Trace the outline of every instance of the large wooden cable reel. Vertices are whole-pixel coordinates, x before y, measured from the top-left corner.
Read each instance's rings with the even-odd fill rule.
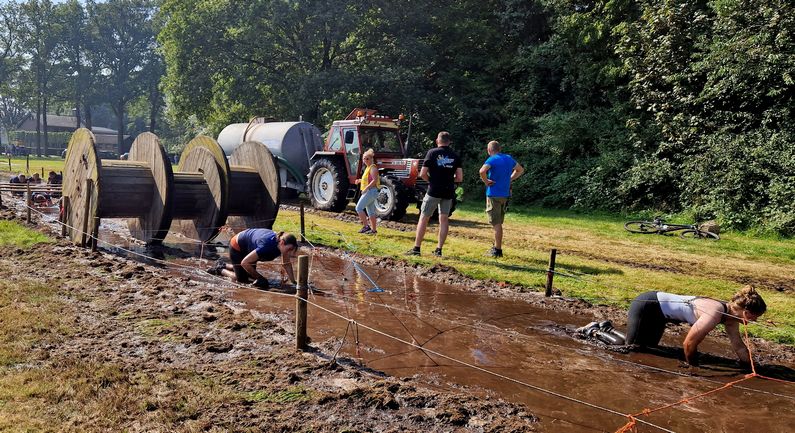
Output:
[[[235,149],[229,159],[230,167],[230,194],[229,213],[230,217],[227,223],[233,230],[239,231],[249,228],[272,228],[278,212],[280,203],[280,176],[276,159],[265,144],[254,141],[248,141],[243,143]]]
[[[279,205],[280,181],[276,160],[266,146],[258,142],[246,142],[237,147],[228,161],[219,143],[210,137],[200,136],[188,143],[183,151],[175,177],[175,191],[174,218],[181,220],[177,228],[184,236],[205,242],[211,240],[219,233],[221,226],[228,225],[236,231],[241,231],[247,228],[271,228],[278,212]],[[196,190],[200,186],[197,179],[200,174],[207,186],[203,194]],[[184,191],[188,188],[195,188],[191,195]]]
[[[176,227],[184,236],[205,242],[215,238],[226,221],[228,213],[229,181],[229,165],[222,149],[213,138],[205,136],[197,136],[186,145],[181,155],[175,178],[177,191],[174,208],[175,212],[175,219],[181,220]]]
[[[93,135],[88,129],[82,128],[75,132],[69,142],[64,168],[63,195],[69,199],[64,218],[67,228],[67,235],[74,243],[85,244],[87,235],[95,232],[99,218],[129,218],[130,230],[134,237],[147,243],[159,243],[165,237],[172,218],[170,201],[173,190],[173,177],[170,164],[156,136],[148,133],[141,134],[133,144],[129,161],[102,160],[98,158]]]

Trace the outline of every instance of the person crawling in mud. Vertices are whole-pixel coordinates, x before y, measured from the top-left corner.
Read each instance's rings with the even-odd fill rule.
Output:
[[[579,329],[578,332],[593,336],[609,344],[625,344],[641,348],[658,346],[664,332],[667,323],[689,323],[691,327],[683,343],[685,362],[693,367],[698,365],[697,347],[718,324],[723,324],[732,346],[741,366],[748,368],[751,362],[749,350],[741,338],[739,327],[739,323],[755,321],[766,311],[766,304],[755,288],[749,285],[744,287],[734,295],[729,303],[705,297],[676,295],[664,292],[650,291],[637,296],[632,302],[629,310],[626,340],[619,338],[608,339],[600,337],[601,324],[595,322]],[[610,328],[606,330],[610,335],[624,337]]]
[[[270,287],[266,278],[257,271],[256,264],[261,261],[271,261],[281,256],[283,268],[292,284],[296,282],[291,262],[291,258],[298,249],[297,239],[293,234],[282,232],[277,233],[268,229],[245,229],[230,239],[229,256],[230,264],[219,260],[215,267],[206,270],[209,274],[227,276],[234,282],[248,284],[252,280],[255,287],[266,289]]]

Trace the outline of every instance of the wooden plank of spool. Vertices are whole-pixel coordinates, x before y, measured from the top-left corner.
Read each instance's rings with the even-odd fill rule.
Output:
[[[276,159],[265,144],[254,141],[246,141],[236,148],[229,159],[231,172],[229,215],[235,217],[230,217],[227,224],[237,232],[249,228],[272,228],[273,224],[278,213],[280,201],[280,177]]]
[[[136,238],[152,244],[161,243],[166,236],[171,225],[173,213],[171,203],[173,199],[174,186],[172,166],[164,149],[155,133],[145,132],[138,136],[132,144],[127,162],[145,163],[151,173],[151,177],[154,181],[150,186],[151,194],[150,205],[143,201],[136,204],[145,208],[148,204],[148,212],[135,218],[130,218],[127,222],[131,235]],[[133,175],[133,179],[125,179],[129,185],[141,177]],[[117,178],[123,174],[118,173]],[[125,200],[124,196],[118,198]]]
[[[229,165],[221,147],[212,137],[198,136],[188,143],[182,153],[175,177],[175,194],[174,219],[180,219],[177,229],[186,237],[204,242],[211,240],[219,233],[221,227],[225,224],[228,213],[229,181]],[[204,207],[196,209],[202,202]]]
[[[68,146],[64,166],[63,187],[63,196],[69,197],[70,205],[65,211],[64,217],[67,228],[67,235],[72,242],[80,244],[83,237],[81,232],[82,222],[87,219],[93,221],[95,216],[98,216],[99,201],[98,199],[102,186],[99,179],[102,164],[97,155],[93,135],[87,128],[79,128],[72,136]],[[93,181],[93,187],[90,191],[86,191],[87,180]]]

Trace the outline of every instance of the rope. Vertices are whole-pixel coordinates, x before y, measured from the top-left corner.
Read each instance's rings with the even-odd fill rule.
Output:
[[[357,356],[360,356],[358,330],[359,326],[377,334],[423,351],[429,353],[470,368],[516,383],[534,390],[603,411],[628,418],[628,422],[616,432],[623,432],[634,431],[636,424],[641,423],[668,432],[669,430],[638,418],[659,411],[664,410],[718,392],[755,377],[786,383],[790,382],[763,376],[756,373],[751,346],[749,342],[747,323],[743,317],[744,333],[744,339],[751,363],[752,373],[740,379],[727,383],[720,387],[694,396],[684,398],[676,402],[652,409],[645,409],[635,414],[624,414],[620,412],[549,390],[506,376],[423,347],[415,342],[409,342],[402,339],[366,325],[362,325],[350,318],[337,313],[314,302],[306,300],[307,303],[334,316],[344,319],[348,322],[341,346],[335,353],[335,358],[344,343],[349,327],[353,324],[355,331],[357,351]],[[196,268],[171,263],[117,246],[108,242],[96,240],[115,247],[120,250],[171,266],[186,268],[194,272]],[[376,283],[354,261],[354,267],[366,276],[374,286],[378,287]],[[273,295],[297,298],[298,294],[290,295],[273,292],[259,292]],[[232,283],[236,286],[243,288],[250,288],[236,283]],[[91,234],[87,234],[90,238],[95,239]],[[40,214],[44,215],[37,210],[31,209]],[[64,223],[60,223],[73,228]]]

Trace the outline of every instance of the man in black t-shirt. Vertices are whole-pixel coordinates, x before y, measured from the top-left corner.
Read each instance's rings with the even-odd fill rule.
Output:
[[[441,257],[443,246],[447,236],[449,224],[449,215],[455,195],[456,184],[463,181],[463,172],[460,156],[450,148],[450,133],[442,131],[438,135],[436,141],[437,146],[427,152],[420,174],[421,178],[429,182],[429,186],[422,203],[420,216],[417,227],[414,248],[408,251],[407,255],[420,255],[420,249],[429,221],[435,210],[439,212],[439,228],[438,245],[433,254]]]

